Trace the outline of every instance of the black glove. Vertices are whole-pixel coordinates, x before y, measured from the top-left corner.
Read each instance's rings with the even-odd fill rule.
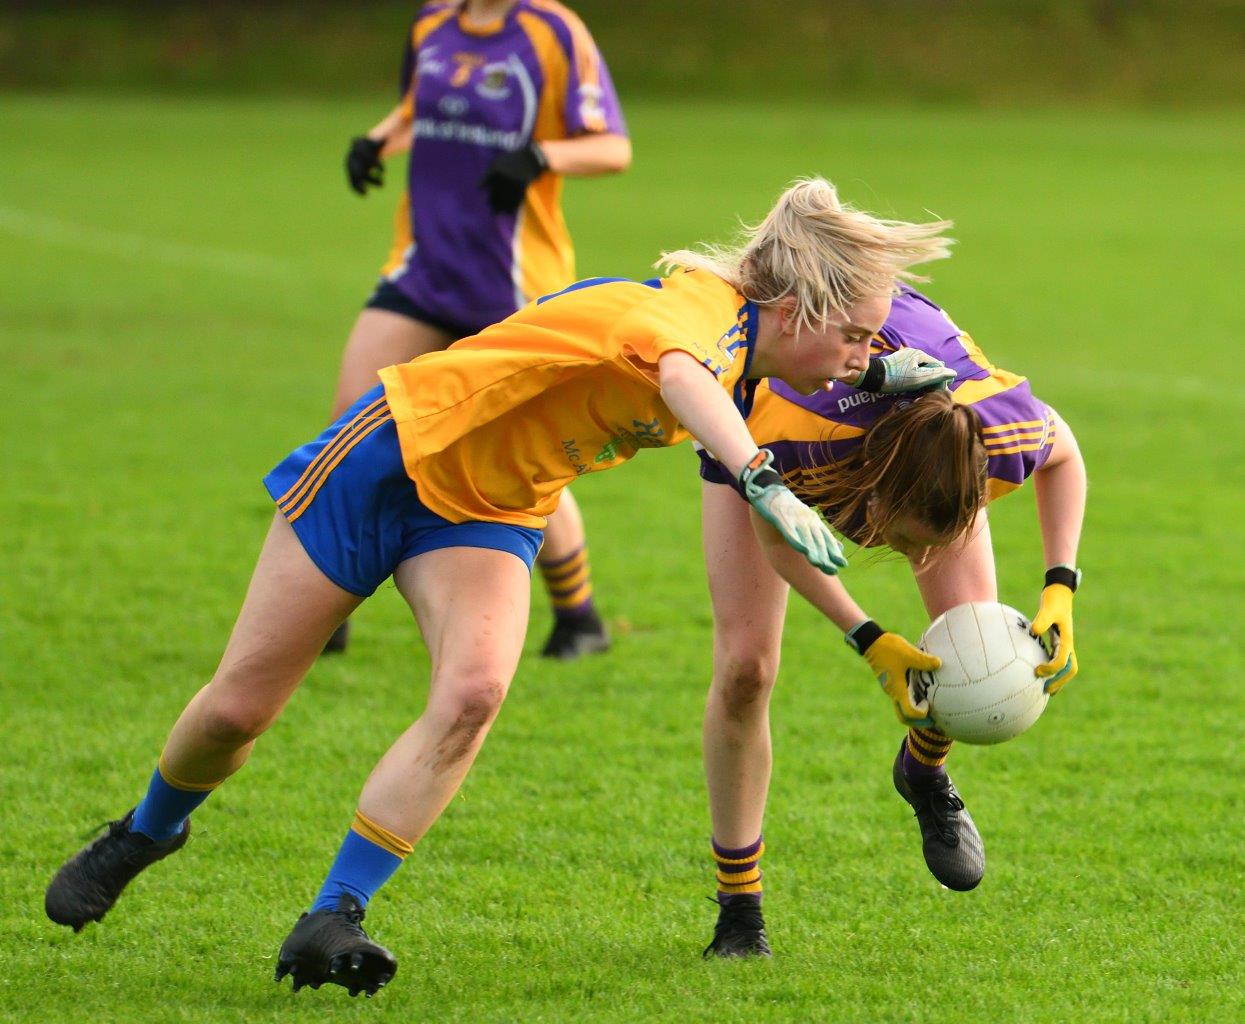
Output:
[[[548,169],[548,162],[544,153],[534,140],[521,149],[500,154],[491,162],[480,185],[487,191],[490,206],[496,213],[512,213],[518,209],[529,185]]]
[[[375,140],[366,136],[360,136],[352,139],[345,161],[345,168],[350,187],[360,195],[365,195],[370,186],[382,186],[384,166],[379,156],[384,145],[384,140]]]

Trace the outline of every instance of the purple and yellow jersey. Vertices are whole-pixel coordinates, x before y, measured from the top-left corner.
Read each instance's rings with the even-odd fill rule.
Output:
[[[701,270],[640,283],[621,279],[589,279],[542,298],[495,325],[448,348],[381,371],[386,397],[397,427],[405,465],[425,507],[453,523],[473,520],[542,528],[566,485],[580,475],[620,465],[642,449],[677,444],[690,436],[660,397],[658,361],[667,351],[685,351],[701,362],[733,397],[742,417],[747,416],[755,388],[746,380],[756,335],[757,309],[720,278]]]
[[[490,163],[500,153],[521,149],[531,140],[563,139],[594,132],[624,134],[626,130],[609,73],[586,27],[574,13],[553,0],[519,0],[501,20],[484,29],[467,26],[460,17],[460,3],[431,3],[424,7],[411,27],[402,74],[402,94],[413,126],[407,185],[395,215],[395,242],[382,273],[418,305],[448,322],[475,331],[504,318],[533,298],[559,289],[574,280],[574,253],[560,206],[562,177],[546,172],[531,185],[517,213],[494,214],[480,185]]]
[[[972,406],[981,419],[988,458],[988,494],[990,501],[1015,489],[1048,459],[1056,432],[1052,411],[1033,395],[1026,379],[993,366],[969,336],[960,330],[938,306],[915,290],[905,287],[894,299],[891,312],[879,334],[872,339],[870,356],[884,356],[903,347],[919,348],[955,369],[957,376],[950,386],[955,401]],[[815,492],[835,463],[855,450],[870,427],[906,396],[879,396],[836,382],[831,390],[805,397],[778,380],[767,379],[758,387],[748,425],[756,443],[774,452],[774,467],[797,494]],[[711,482],[735,484],[729,473],[702,451],[700,475]]]

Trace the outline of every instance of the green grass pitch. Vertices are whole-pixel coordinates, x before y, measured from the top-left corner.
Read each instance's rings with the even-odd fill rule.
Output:
[[[625,469],[582,482],[599,598],[619,637],[614,653],[580,665],[548,665],[534,655],[549,618],[538,600],[528,650],[500,719],[460,797],[372,907],[369,926],[401,959],[397,981],[368,1005],[332,988],[293,996],[270,981],[277,946],[322,879],[371,763],[421,708],[427,661],[401,600],[387,587],[360,614],[350,655],[318,665],[247,767],[199,812],[192,846],[138,880],[106,922],[74,937],[43,918],[43,886],[91,825],[123,810],[139,796],[173,717],[215,667],[271,510],[258,478],[324,420],[341,345],[385,251],[397,181],[364,202],[347,193],[339,164],[347,138],[379,115],[378,103],[6,96],[0,126],[0,380],[0,708],[0,1019],[7,1021],[884,1021],[1219,1021],[1244,1017],[1245,817],[1241,771],[1245,399],[1240,240],[1245,231],[1245,115],[953,112],[928,109],[630,104],[637,159],[629,175],[567,186],[582,274],[644,275],[659,249],[727,235],[736,216],[756,218],[791,177],[824,172],[857,204],[895,216],[953,216],[960,247],[927,288],[999,365],[1027,374],[1079,433],[1092,480],[1077,620],[1081,673],[1029,735],[998,749],[957,749],[954,772],[988,844],[987,879],[967,896],[941,890],[925,872],[911,815],[889,787],[890,760],[900,734],[871,677],[830,628],[794,601],[773,715],[776,761],[765,862],[772,963],[702,963],[713,917],[698,722],[709,671],[710,618],[699,552],[698,486],[691,449],[644,453]],[[992,512],[1002,600],[1033,611],[1043,569],[1030,490],[1003,500]],[[913,637],[925,623],[903,567],[860,558],[844,576],[874,616]]]

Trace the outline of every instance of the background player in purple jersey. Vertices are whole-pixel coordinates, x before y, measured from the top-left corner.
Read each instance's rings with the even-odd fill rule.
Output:
[[[917,398],[869,394],[843,383],[808,397],[775,380],[761,384],[748,422],[755,440],[773,454],[773,464],[792,491],[821,508],[843,533],[865,546],[885,545],[906,556],[931,619],[961,602],[997,600],[995,569],[985,504],[1033,477],[1047,569],[1035,631],[1055,629],[1059,645],[1052,661],[1038,670],[1053,693],[1077,673],[1070,605],[1080,574],[1074,567],[1085,505],[1086,473],[1074,436],[1053,410],[1034,397],[1026,380],[993,366],[971,340],[929,298],[904,287],[870,348],[875,368],[915,346],[957,371],[951,389]],[[906,683],[907,670],[932,668],[931,659],[897,634],[884,631],[857,605],[839,580],[788,572],[790,560],[760,533],[719,465],[702,451],[704,546],[715,619],[714,672],[704,721],[704,748],[720,909],[710,953],[726,956],[769,955],[761,909],[762,822],[771,770],[768,701],[777,673],[788,587],[782,576],[844,632],[849,644],[868,660],[909,731],[893,765],[894,786],[916,811],[928,868],[946,887],[965,891],[978,885],[986,866],[980,836],[944,766],[952,742],[925,721],[926,705],[913,705]]]
[[[377,380],[377,370],[446,346],[508,316],[535,297],[557,291],[575,280],[573,248],[560,206],[563,175],[582,176],[621,172],[631,163],[631,145],[608,70],[582,20],[554,0],[461,0],[425,4],[413,22],[405,48],[398,105],[364,136],[353,139],[345,162],[350,185],[361,194],[383,182],[383,156],[410,148],[407,181],[395,215],[395,239],[379,285],[358,318],[345,347],[332,414],[334,420]],[[595,609],[582,518],[569,491],[549,523],[539,561],[556,619],[542,653],[564,659],[607,649],[608,635]],[[341,650],[347,641],[345,623],[328,647]]]

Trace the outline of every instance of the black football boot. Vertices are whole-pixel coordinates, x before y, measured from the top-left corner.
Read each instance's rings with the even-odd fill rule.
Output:
[[[333,632],[322,650],[322,654],[344,653],[347,649],[350,635],[350,622],[347,618]]]
[[[930,871],[938,881],[949,889],[965,892],[976,887],[983,877],[985,866],[984,848],[979,832],[949,776],[944,771],[927,781],[909,779],[903,771],[904,748],[902,744],[893,766],[893,780],[896,791],[913,807],[921,831],[924,859]]]
[[[772,953],[767,937],[763,918],[759,902],[748,900],[733,900],[719,905],[719,912],[712,940],[701,955],[706,959],[712,956],[727,958],[771,957]]]
[[[605,625],[594,611],[586,615],[557,617],[550,634],[541,652],[542,657],[566,661],[576,660],[586,655],[606,652],[610,649],[611,641]]]
[[[371,940],[361,926],[365,911],[354,897],[344,894],[339,896],[336,908],[304,913],[280,948],[275,976],[278,982],[288,974],[292,979],[294,992],[307,985],[316,990],[323,984],[330,983],[347,988],[352,997],[363,991],[370,997],[393,978],[397,969],[397,961],[389,951]]]
[[[77,853],[62,866],[49,884],[45,897],[45,912],[53,922],[71,927],[77,933],[90,921],[100,921],[113,906],[128,883],[143,869],[180,849],[187,841],[190,831],[189,818],[180,833],[167,840],[157,841],[128,829],[135,813],[132,809],[121,819],[107,823],[107,831]]]

